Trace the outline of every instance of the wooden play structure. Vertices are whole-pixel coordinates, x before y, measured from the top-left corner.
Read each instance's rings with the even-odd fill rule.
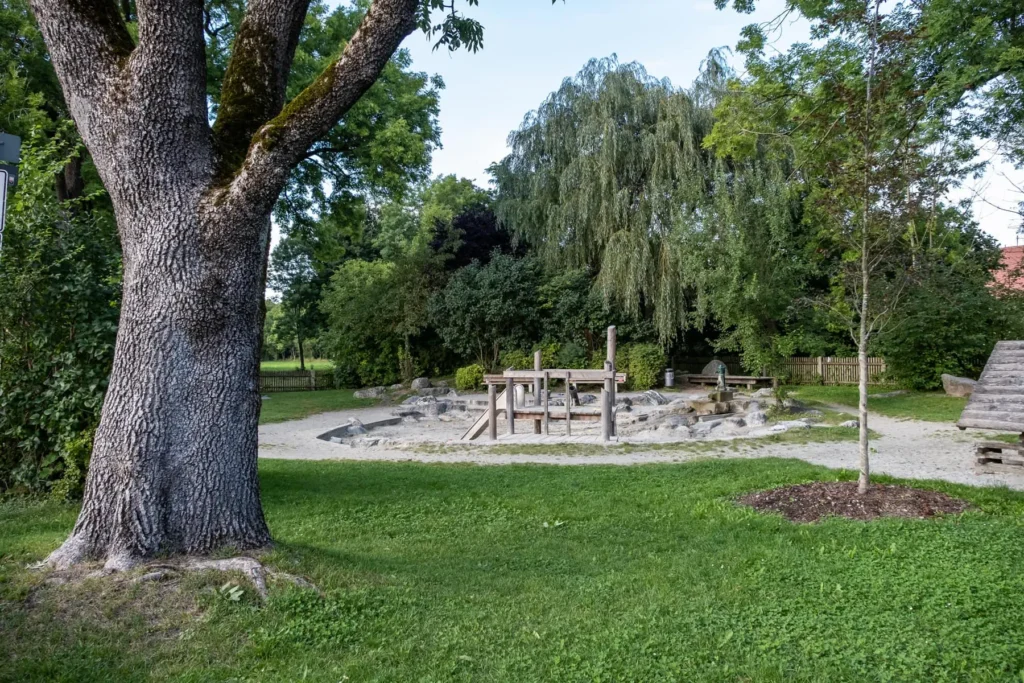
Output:
[[[497,422],[500,414],[504,413],[508,435],[516,434],[516,420],[533,420],[533,434],[548,435],[551,420],[561,420],[565,422],[567,437],[572,435],[572,421],[601,421],[602,440],[609,441],[615,433],[615,409],[617,384],[625,382],[626,374],[615,372],[616,327],[608,327],[607,359],[603,369],[543,369],[539,350],[534,355],[534,370],[507,370],[501,375],[488,375],[483,379],[488,389],[488,405],[485,414],[472,425],[462,437],[463,441],[478,439],[486,429],[490,440],[497,440]],[[579,406],[577,386],[596,383],[602,386],[599,407]],[[565,387],[565,401],[563,406],[550,406],[550,385],[555,380],[563,380]],[[526,387],[532,387],[532,405],[527,398]],[[499,387],[505,388],[499,395]]]
[[[979,443],[977,447],[977,466],[979,470],[1024,473],[1024,341],[1003,341],[997,343],[973,392],[957,424],[960,429],[974,428],[1017,433],[1021,435],[1017,443],[989,441]]]

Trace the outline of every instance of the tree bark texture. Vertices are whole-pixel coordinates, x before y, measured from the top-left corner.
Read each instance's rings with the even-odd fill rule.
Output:
[[[129,34],[115,0],[31,0],[74,119],[113,202],[123,251],[123,303],[112,374],[95,440],[81,513],[70,538],[48,558],[57,567],[100,558],[112,569],[126,568],[159,552],[205,553],[219,547],[254,548],[271,542],[261,505],[257,472],[258,374],[271,211],[290,171],[308,147],[327,132],[374,81],[403,38],[415,27],[416,0],[376,0],[356,35],[315,87],[284,108],[284,87],[308,0],[250,0],[222,95],[222,119],[211,127],[208,120],[202,0],[137,0],[138,43]]]

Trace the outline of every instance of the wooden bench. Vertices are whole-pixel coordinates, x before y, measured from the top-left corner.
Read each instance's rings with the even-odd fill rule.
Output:
[[[745,386],[748,390],[758,387],[767,387],[772,388],[776,387],[779,379],[772,377],[740,376],[725,375],[725,381],[727,385],[736,386]],[[719,376],[715,375],[688,374],[684,376],[687,382],[692,384],[707,385],[717,385]]]
[[[1014,444],[1002,442],[981,442],[977,444],[976,455],[976,462],[979,470],[993,472],[1003,472],[1019,474],[1024,474],[1024,442],[1019,442]]]

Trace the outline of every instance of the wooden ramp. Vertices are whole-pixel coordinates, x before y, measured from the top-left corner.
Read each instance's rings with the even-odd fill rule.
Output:
[[[1024,434],[1024,341],[1003,341],[997,343],[973,392],[957,424],[961,429],[974,428],[1014,432]]]
[[[477,439],[487,428],[489,420],[489,414],[486,409],[482,416],[465,432],[461,438],[462,441],[468,441]],[[496,400],[497,410],[499,414],[505,409],[501,407],[505,404],[506,391],[502,390]]]

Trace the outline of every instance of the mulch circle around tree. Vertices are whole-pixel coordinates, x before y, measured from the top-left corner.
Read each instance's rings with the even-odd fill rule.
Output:
[[[972,506],[966,501],[954,498],[940,492],[895,485],[873,484],[865,495],[857,493],[857,482],[815,482],[747,494],[738,499],[739,503],[750,506],[759,511],[780,513],[793,522],[813,522],[829,517],[842,517],[858,520],[869,520],[885,517],[921,519],[947,514],[961,513]]]

